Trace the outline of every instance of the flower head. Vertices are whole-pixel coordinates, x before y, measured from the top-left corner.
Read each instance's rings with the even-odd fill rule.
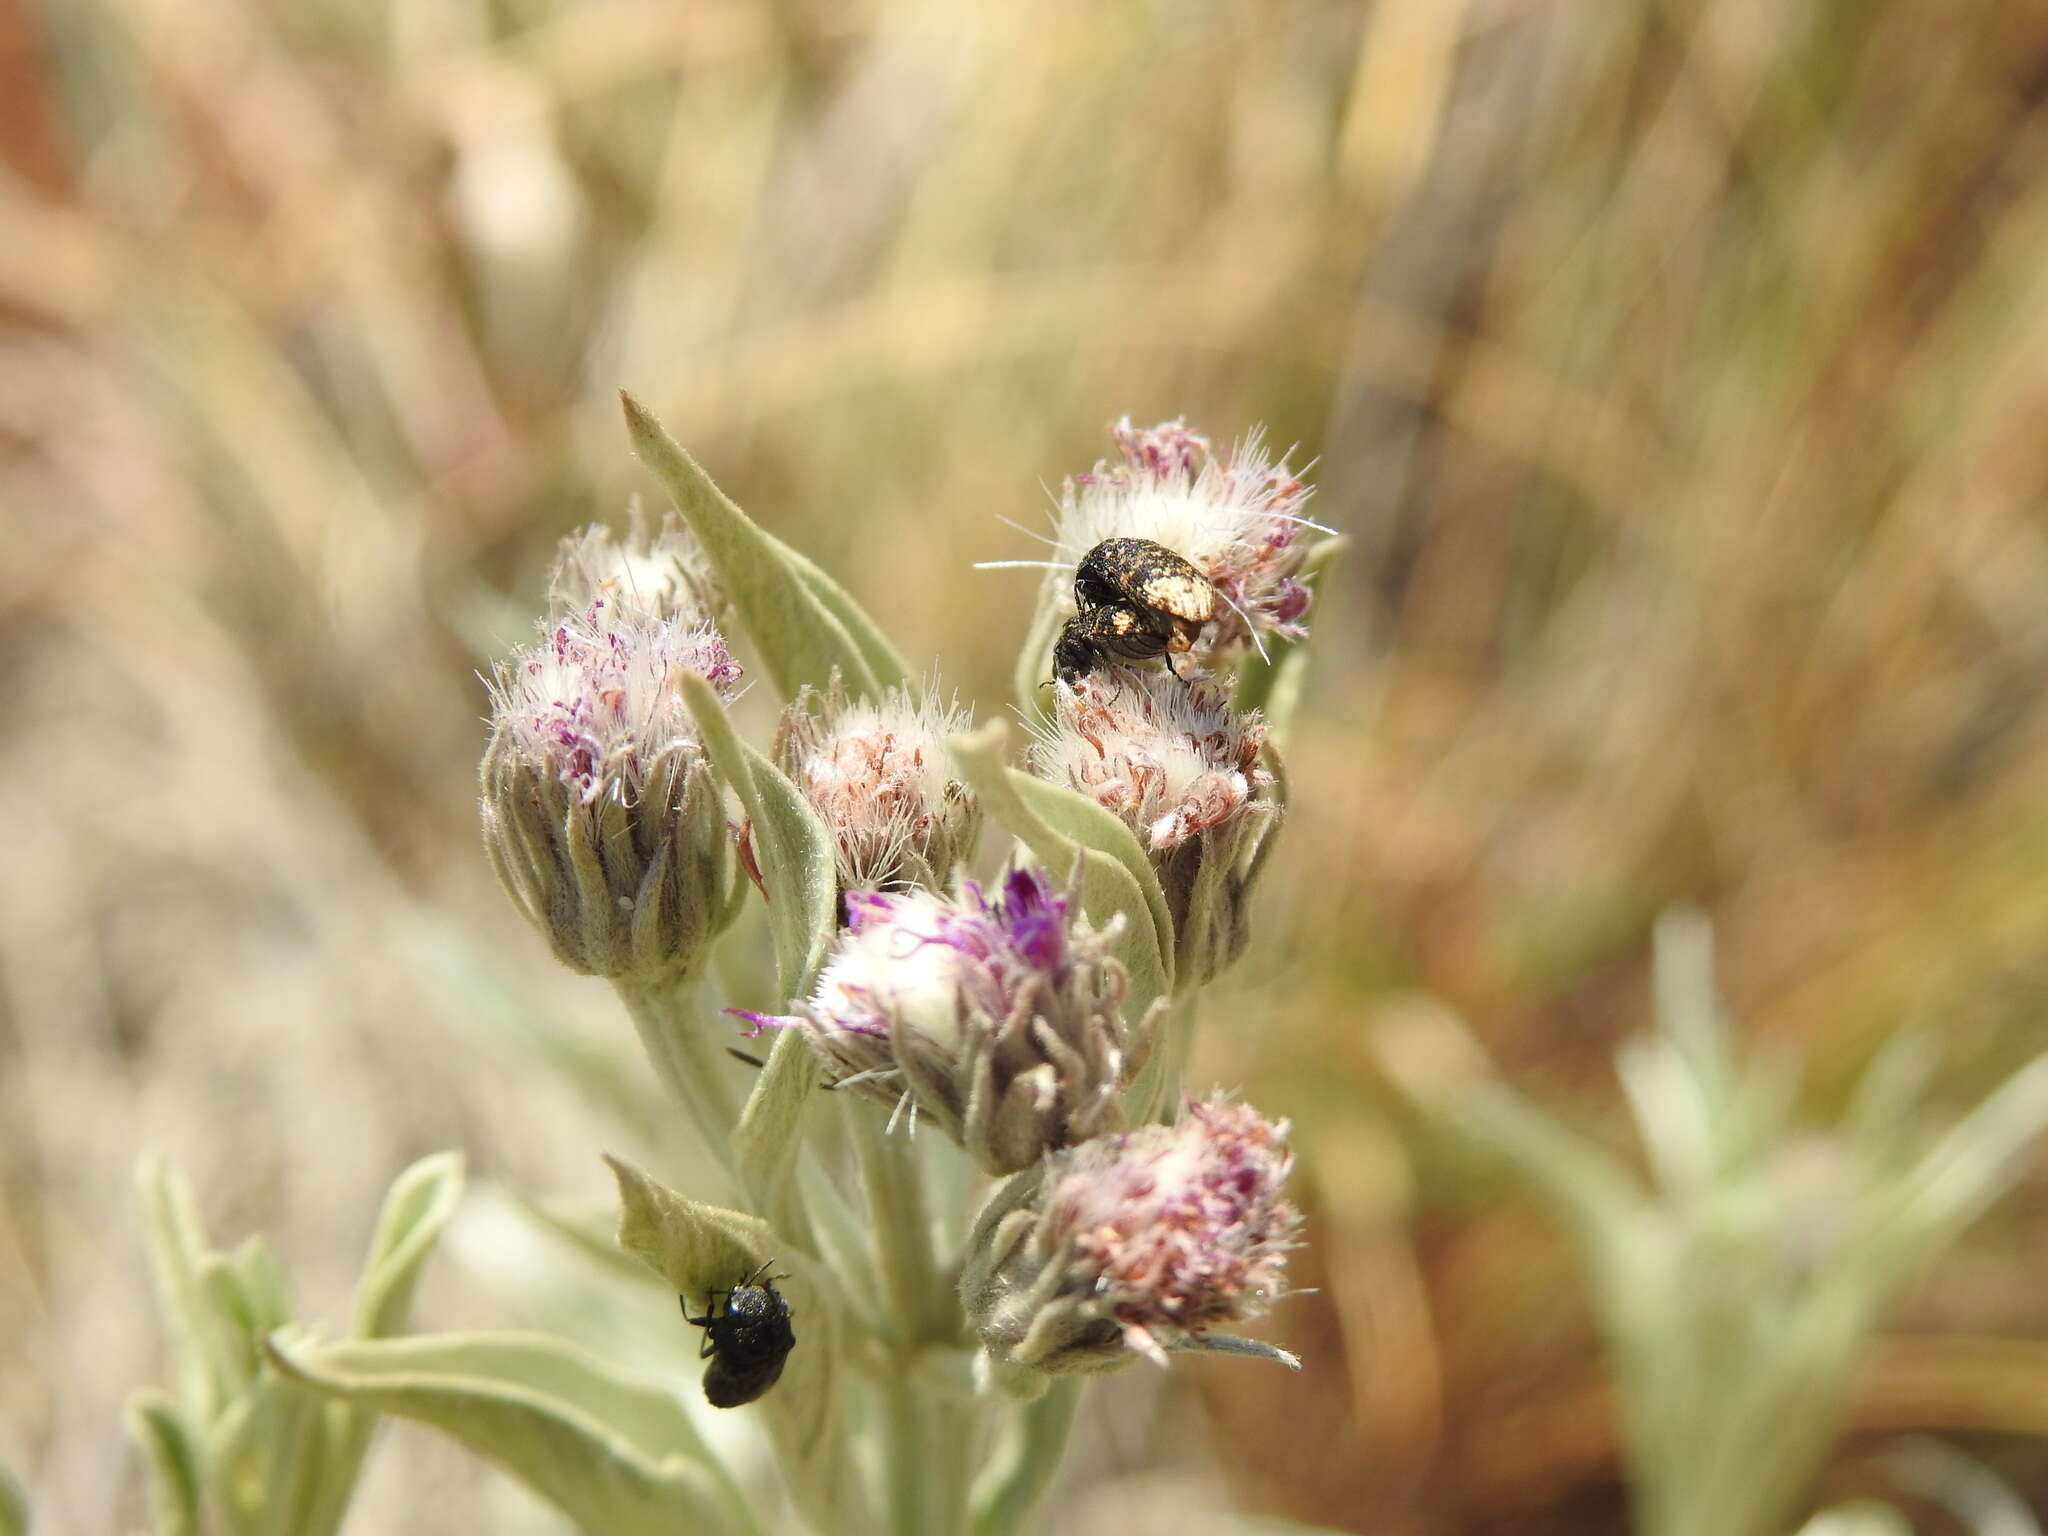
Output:
[[[1005,1365],[1055,1373],[1114,1369],[1140,1356],[1164,1365],[1167,1349],[1204,1347],[1205,1330],[1257,1317],[1285,1287],[1285,1257],[1300,1226],[1299,1214],[1279,1194],[1291,1164],[1286,1122],[1269,1122],[1251,1108],[1219,1097],[1189,1105],[1180,1123],[1103,1136],[1048,1157],[1041,1171],[999,1194],[976,1234],[962,1282],[963,1298],[992,1358]]]
[[[895,1105],[907,1101],[964,1147],[986,1171],[1000,1175],[1033,1165],[1044,1153],[1122,1124],[1120,1093],[1148,1050],[1157,1010],[1132,1029],[1121,1018],[1128,977],[1110,954],[1122,919],[1101,930],[1090,929],[1036,867],[1012,871],[993,900],[971,881],[953,898],[922,890],[901,893],[857,892],[847,897],[848,925],[808,1000],[791,1017],[743,1014],[757,1025],[799,1027],[836,1082]]]
[[[836,840],[840,892],[914,886],[944,887],[972,851],[980,825],[980,809],[955,769],[945,740],[971,723],[968,713],[952,703],[913,699],[904,688],[888,688],[878,702],[849,702],[837,672],[822,696],[807,687],[784,713],[773,756],[824,821]]]
[[[1216,456],[1208,439],[1188,430],[1180,420],[1138,430],[1125,417],[1110,430],[1122,462],[1103,462],[1065,484],[1058,514],[1055,560],[1070,570],[1093,547],[1110,538],[1145,538],[1179,554],[1205,574],[1224,600],[1207,638],[1195,647],[1203,660],[1227,656],[1264,636],[1301,638],[1311,593],[1298,579],[1308,552],[1303,535],[1319,528],[1302,514],[1311,489],[1290,472],[1284,456],[1275,459],[1257,428],[1224,457]]]
[[[1057,688],[1053,718],[1042,727],[1029,755],[1038,776],[1076,788],[1126,821],[1150,850],[1162,854],[1253,809],[1273,778],[1258,762],[1266,734],[1258,715],[1238,716],[1229,709],[1221,688],[1210,682],[1185,683],[1167,674],[1125,668],[1088,674]]]
[[[544,622],[541,640],[498,666],[492,683],[493,731],[481,768],[484,838],[501,878],[523,912],[549,937],[558,957],[576,970],[610,976],[668,971],[690,962],[713,931],[725,898],[728,840],[722,806],[676,680],[683,672],[697,672],[724,698],[734,693],[741,671],[709,622],[659,618],[599,596],[581,612]]]
[[[608,615],[600,598],[581,613],[542,624],[542,640],[498,666],[491,686],[494,726],[514,752],[536,771],[554,775],[586,801],[606,797],[633,804],[664,757],[698,751],[695,727],[674,681],[685,670],[704,676],[724,699],[734,696],[741,673],[717,631],[704,621],[687,627],[673,620],[649,619],[625,609]]]
[[[1168,674],[1120,668],[1088,674],[1056,688],[1054,711],[1031,748],[1030,763],[1039,777],[1077,789],[1125,820],[1151,855],[1191,978],[1204,980],[1236,956],[1245,941],[1245,900],[1258,857],[1279,810],[1271,795],[1273,776],[1259,763],[1266,733],[1258,714],[1236,715],[1214,682],[1184,683]]]

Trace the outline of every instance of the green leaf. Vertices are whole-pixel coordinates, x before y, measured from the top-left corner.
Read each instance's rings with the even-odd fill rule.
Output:
[[[908,674],[906,667],[890,642],[852,597],[808,557],[777,541],[778,553],[805,588],[848,632],[882,689],[900,683],[914,699],[919,691],[918,679]]]
[[[433,1426],[525,1482],[592,1536],[669,1536],[679,1530],[758,1532],[758,1524],[668,1388],[609,1364],[563,1340],[545,1335],[479,1333],[296,1346],[270,1341],[270,1359],[293,1381],[356,1408],[400,1416]]]
[[[835,933],[836,857],[831,833],[794,785],[766,758],[740,741],[718,697],[703,678],[686,672],[679,680],[683,696],[697,724],[715,772],[736,792],[747,816],[767,894],[771,935],[777,961],[778,984],[785,996],[794,997],[807,991]]]
[[[351,1309],[350,1333],[364,1339],[387,1337],[403,1328],[420,1269],[460,1199],[466,1175],[461,1153],[448,1151],[421,1158],[399,1174],[386,1194],[366,1255]],[[282,1505],[273,1500],[265,1527],[285,1536],[326,1532],[339,1528],[353,1495],[374,1423],[372,1414],[337,1404],[318,1409],[294,1392],[293,1403],[301,1414],[293,1425],[294,1443],[277,1447],[276,1455],[288,1458],[298,1490]],[[288,1486],[288,1476],[281,1467],[271,1474],[274,1486]]]
[[[1285,739],[1301,693],[1307,650],[1306,641],[1269,640],[1264,657],[1253,648],[1241,661],[1232,700],[1234,708],[1241,714],[1257,709],[1263,712],[1270,736],[1277,742]],[[1323,540],[1308,551],[1300,575],[1305,581],[1324,571],[1348,545],[1349,539],[1339,536]]]
[[[1120,913],[1126,920],[1118,955],[1131,974],[1130,1013],[1137,1015],[1152,1001],[1171,992],[1174,974],[1174,943],[1164,895],[1137,838],[1122,821],[1081,794],[1007,767],[1003,762],[1006,722],[995,719],[977,731],[954,736],[948,746],[988,814],[1025,845],[1056,883],[1069,880],[1080,862],[1082,906],[1092,923],[1101,924]]]
[[[759,1217],[691,1200],[659,1183],[622,1158],[605,1156],[617,1182],[620,1201],[618,1243],[639,1258],[671,1288],[701,1307],[711,1290],[726,1288],[771,1259],[781,1260],[789,1256],[778,1247],[772,1230]]]
[[[247,1536],[328,1536],[338,1527],[354,1487],[359,1464],[347,1458],[351,1425],[360,1424],[366,1439],[369,1416],[312,1398],[267,1369],[220,1427],[209,1449],[214,1488],[233,1529]],[[285,1328],[273,1338],[297,1333]]]
[[[908,672],[887,640],[854,600],[813,564],[764,531],[742,512],[636,400],[621,392],[628,428],[636,452],[664,487],[715,568],[780,697],[793,698],[803,684],[825,687],[834,666],[841,669],[854,693],[875,696],[887,685],[908,681]]]
[[[1949,1242],[2017,1180],[2036,1141],[2048,1125],[2048,1055],[2037,1056],[1952,1127],[1900,1180],[1882,1215],[1881,1231],[1890,1239],[1891,1257],[1902,1266],[1911,1266]]]
[[[697,1203],[662,1185],[622,1159],[607,1156],[621,1195],[619,1241],[701,1311],[712,1289],[729,1288],[771,1259],[776,1261],[798,1342],[788,1357],[782,1379],[757,1404],[768,1423],[793,1499],[820,1530],[858,1532],[869,1526],[847,1447],[843,1407],[838,1394],[839,1302],[821,1265],[755,1216]]]
[[[362,1339],[389,1336],[403,1326],[421,1265],[455,1209],[464,1184],[464,1161],[460,1152],[450,1151],[425,1156],[398,1175],[386,1196],[368,1251],[351,1313],[351,1332]]]
[[[241,1344],[232,1318],[222,1314],[203,1277],[211,1254],[188,1182],[159,1159],[150,1155],[138,1162],[137,1175],[146,1243],[163,1323],[182,1402],[195,1421],[205,1424],[218,1414],[245,1373]]]
[[[239,1245],[233,1256],[234,1269],[251,1311],[252,1326],[258,1338],[291,1320],[292,1312],[289,1278],[267,1242],[260,1235],[251,1235]]]
[[[142,1449],[149,1469],[149,1498],[154,1536],[199,1536],[201,1517],[202,1482],[199,1459],[175,1401],[160,1389],[146,1388],[130,1396],[125,1417],[130,1435]],[[0,1494],[0,1533],[27,1532],[27,1510],[18,1495]],[[11,1503],[19,1511],[18,1518],[5,1507]]]
[[[232,1341],[231,1376],[224,1381],[224,1389],[230,1397],[244,1389],[258,1370],[260,1333],[256,1327],[255,1308],[230,1257],[210,1252],[201,1261],[198,1276],[201,1292],[220,1330]]]
[[[801,1142],[802,1116],[821,1079],[817,1059],[797,1030],[781,1028],[732,1136],[734,1159],[757,1196],[757,1203],[791,1233],[804,1236],[792,1187],[794,1165]]]
[[[985,1470],[971,1502],[975,1510],[975,1536],[1012,1536],[1029,1518],[1056,1478],[1081,1400],[1082,1383],[1069,1376],[1052,1383],[1037,1399],[1021,1405],[1016,1412],[1018,1428],[1008,1452],[1008,1459]]]

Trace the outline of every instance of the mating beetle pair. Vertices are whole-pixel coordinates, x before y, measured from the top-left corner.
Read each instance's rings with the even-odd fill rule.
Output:
[[[1053,651],[1056,681],[1072,684],[1086,672],[1115,661],[1143,661],[1190,649],[1204,624],[1215,617],[1219,592],[1197,567],[1178,554],[1148,539],[1120,538],[1098,542],[1078,563],[1075,580],[1077,615],[1065,624]]]

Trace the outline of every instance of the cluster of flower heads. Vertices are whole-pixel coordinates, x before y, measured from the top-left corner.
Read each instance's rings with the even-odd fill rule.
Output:
[[[1014,868],[990,891],[961,875],[979,836],[980,812],[947,746],[969,717],[930,688],[852,699],[836,674],[823,692],[805,688],[785,709],[771,758],[834,839],[843,926],[810,994],[784,1014],[744,1013],[751,1026],[797,1029],[834,1083],[938,1128],[1005,1185],[984,1214],[963,1270],[962,1298],[993,1360],[1034,1371],[1099,1370],[1175,1348],[1224,1347],[1205,1330],[1254,1315],[1284,1288],[1284,1257],[1299,1220],[1278,1192],[1288,1170],[1284,1127],[1223,1099],[1188,1106],[1178,1124],[1128,1127],[1132,1082],[1152,1054],[1166,999],[1131,1010],[1131,978],[1117,955],[1137,912],[1093,926],[1079,909],[1080,880],[1063,892],[1036,865]],[[621,541],[596,528],[564,543],[540,640],[497,669],[492,742],[483,764],[485,839],[508,890],[570,966],[617,979],[692,972],[733,912],[730,828],[679,679],[693,673],[729,701],[741,676],[717,628],[718,594],[674,521]],[[1180,986],[1207,981],[1243,947],[1245,898],[1275,814],[1260,718],[1231,711],[1221,682],[1118,666],[1061,685],[1029,756],[1035,775],[1083,794],[1128,824],[1156,870],[1173,925]],[[1056,554],[1068,567],[1105,538],[1149,538],[1193,563],[1224,600],[1195,654],[1212,673],[1270,638],[1303,634],[1306,487],[1253,436],[1223,457],[1179,421],[1140,431],[1123,422],[1112,430],[1121,457],[1065,486]]]
[[[1216,588],[1226,607],[1197,651],[1198,656],[1215,656],[1269,636],[1301,638],[1312,593],[1299,579],[1308,553],[1306,534],[1321,530],[1303,511],[1311,492],[1254,432],[1220,458],[1207,438],[1189,431],[1181,419],[1140,430],[1125,418],[1110,430],[1121,459],[1070,478],[1063,488],[1057,519],[1055,560],[1070,569],[1094,546],[1109,538],[1143,538],[1159,544],[1190,561]]]
[[[933,1120],[990,1174],[1008,1175],[1033,1166],[1047,1153],[1122,1126],[1122,1092],[1149,1051],[1161,1003],[1131,1027],[1122,1018],[1129,978],[1111,954],[1124,918],[1095,931],[1036,866],[1012,870],[992,899],[970,880],[952,897],[928,891],[854,893],[847,898],[848,926],[809,998],[790,1016],[743,1013],[754,1025],[799,1027],[836,1082]]]

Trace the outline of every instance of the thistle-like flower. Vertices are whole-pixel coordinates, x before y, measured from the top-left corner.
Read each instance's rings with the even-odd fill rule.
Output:
[[[497,666],[492,687],[493,731],[481,765],[481,806],[486,847],[514,903],[546,935],[558,958],[577,971],[614,978],[669,976],[689,969],[722,924],[729,882],[729,837],[722,803],[676,683],[681,672],[697,672],[729,699],[741,675],[718,632],[707,621],[654,617],[637,603],[615,602],[609,590],[579,612],[543,622],[541,641]]]
[[[1233,714],[1219,685],[1206,681],[1185,683],[1165,673],[1122,668],[1093,673],[1057,687],[1053,716],[1039,728],[1029,759],[1038,776],[1079,790],[1126,821],[1151,856],[1173,921],[1181,963],[1191,981],[1205,981],[1237,957],[1247,940],[1247,895],[1280,808],[1270,795],[1274,777],[1259,763],[1266,732],[1258,714]]]
[[[1053,891],[1042,869],[1013,870],[993,901],[970,881],[952,899],[929,891],[857,892],[847,898],[849,923],[810,996],[791,1017],[741,1013],[757,1026],[798,1027],[837,1083],[930,1118],[992,1175],[1029,1168],[1045,1154],[1122,1125],[1120,1094],[1149,1051],[1162,1003],[1131,1027],[1121,1016],[1128,976],[1111,955],[1123,918],[1097,931],[1081,920],[1071,900]]]
[[[1205,1331],[1258,1316],[1285,1287],[1285,1256],[1300,1226],[1300,1216],[1279,1194],[1291,1164],[1286,1122],[1270,1123],[1251,1108],[1219,1097],[1189,1105],[1180,1123],[1100,1137],[1049,1157],[1041,1168],[998,1193],[978,1225],[962,1276],[963,1303],[994,1363],[1046,1373],[1101,1372],[1142,1357],[1164,1365],[1167,1350],[1228,1347]]]
[[[818,813],[835,838],[840,892],[950,885],[956,867],[971,856],[980,827],[980,808],[955,769],[945,740],[970,724],[970,714],[953,703],[914,700],[906,689],[891,687],[878,702],[849,701],[837,671],[823,695],[807,687],[784,713],[772,755]]]
[[[1298,578],[1308,552],[1303,535],[1321,528],[1302,514],[1312,489],[1292,474],[1284,456],[1274,457],[1256,428],[1227,455],[1217,458],[1208,439],[1189,431],[1181,419],[1139,430],[1126,417],[1110,429],[1122,462],[1104,462],[1066,482],[1057,516],[1055,562],[1070,572],[1088,551],[1108,538],[1138,538],[1153,541],[1189,561],[1209,579],[1224,600],[1206,636],[1194,647],[1196,658],[1211,665],[1269,637],[1302,638],[1311,594]]]

